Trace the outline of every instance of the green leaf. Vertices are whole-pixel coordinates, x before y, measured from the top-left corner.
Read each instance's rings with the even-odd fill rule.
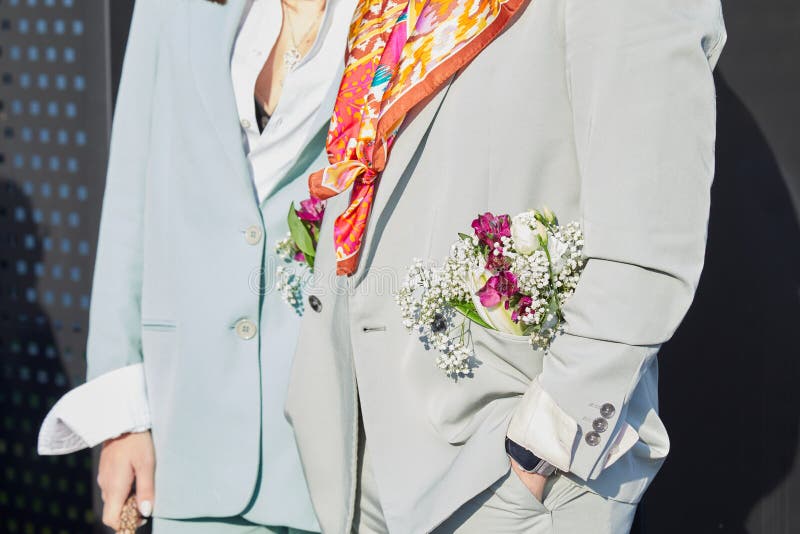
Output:
[[[493,330],[495,328],[492,327],[482,319],[476,310],[473,303],[461,302],[450,303],[453,308],[470,320],[485,328]]]
[[[548,302],[547,309],[547,313],[552,314],[560,324],[561,320],[562,322],[563,317],[560,305],[556,294],[553,294]]]
[[[312,237],[301,219],[297,216],[294,205],[295,204],[291,203],[287,221],[292,239],[300,250],[306,256],[307,260],[310,258],[309,264],[312,265],[315,252]]]
[[[458,234],[460,238],[472,241],[472,236],[462,233],[459,232]]]

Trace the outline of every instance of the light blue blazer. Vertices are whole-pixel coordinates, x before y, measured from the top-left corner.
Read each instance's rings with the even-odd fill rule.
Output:
[[[275,243],[287,234],[286,215],[290,202],[307,198],[307,175],[324,165],[324,132],[338,83],[334,83],[308,134],[307,147],[268,199],[258,202],[243,146],[230,77],[230,51],[245,2],[170,2],[139,0],[136,4],[113,125],[109,167],[103,201],[94,274],[87,349],[88,379],[143,361],[156,451],[155,515],[168,518],[224,517],[242,515],[258,523],[318,530],[292,433],[283,413],[284,399],[300,319],[274,289]]]

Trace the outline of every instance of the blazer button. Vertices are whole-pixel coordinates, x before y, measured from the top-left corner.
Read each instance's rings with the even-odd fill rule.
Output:
[[[601,406],[600,411],[601,416],[607,419],[609,419],[614,416],[616,410],[613,404],[606,403]]]
[[[586,443],[590,446],[596,446],[600,444],[601,440],[600,435],[596,432],[593,431],[586,434],[585,439]]]
[[[259,243],[262,237],[263,233],[262,229],[257,225],[250,225],[245,231],[245,238],[247,243],[251,245],[255,245]]]
[[[308,299],[308,302],[313,311],[320,313],[322,309],[322,303],[318,297],[314,295],[310,295]]]
[[[608,427],[608,421],[603,418],[598,418],[593,421],[592,425],[593,429],[599,433],[602,433],[606,431]]]
[[[242,339],[247,340],[251,339],[255,336],[257,332],[257,328],[254,322],[248,319],[241,319],[236,322],[235,327],[236,332],[238,336]]]

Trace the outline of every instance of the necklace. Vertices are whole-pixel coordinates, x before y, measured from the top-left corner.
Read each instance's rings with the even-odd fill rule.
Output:
[[[299,63],[302,58],[302,55],[299,49],[300,46],[295,36],[295,30],[290,18],[289,13],[290,9],[284,4],[283,13],[289,29],[289,35],[291,40],[292,46],[287,49],[283,55],[283,61],[284,65],[288,71],[292,71]],[[316,27],[319,18],[319,14],[318,16],[305,32],[299,41],[300,45],[306,41]],[[326,4],[323,1],[323,6]]]

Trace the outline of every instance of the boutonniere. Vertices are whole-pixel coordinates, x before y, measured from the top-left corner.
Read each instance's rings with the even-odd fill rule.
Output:
[[[582,230],[577,221],[560,226],[554,213],[546,208],[540,211],[532,210],[514,216],[485,213],[472,221],[472,234],[459,233],[459,238],[451,247],[449,255],[441,266],[429,261],[414,260],[396,296],[405,327],[438,353],[436,365],[452,378],[472,375],[472,354],[468,334],[471,323],[509,334],[528,337],[533,348],[546,351],[563,323],[562,305],[574,291],[585,263]]]
[[[303,289],[306,281],[313,272],[317,245],[321,226],[325,210],[325,202],[312,198],[300,202],[299,210],[292,202],[287,218],[289,232],[287,236],[276,244],[276,252],[279,258],[284,261],[284,265],[279,265],[276,269],[276,286],[284,301],[292,307],[299,315],[303,315]]]

